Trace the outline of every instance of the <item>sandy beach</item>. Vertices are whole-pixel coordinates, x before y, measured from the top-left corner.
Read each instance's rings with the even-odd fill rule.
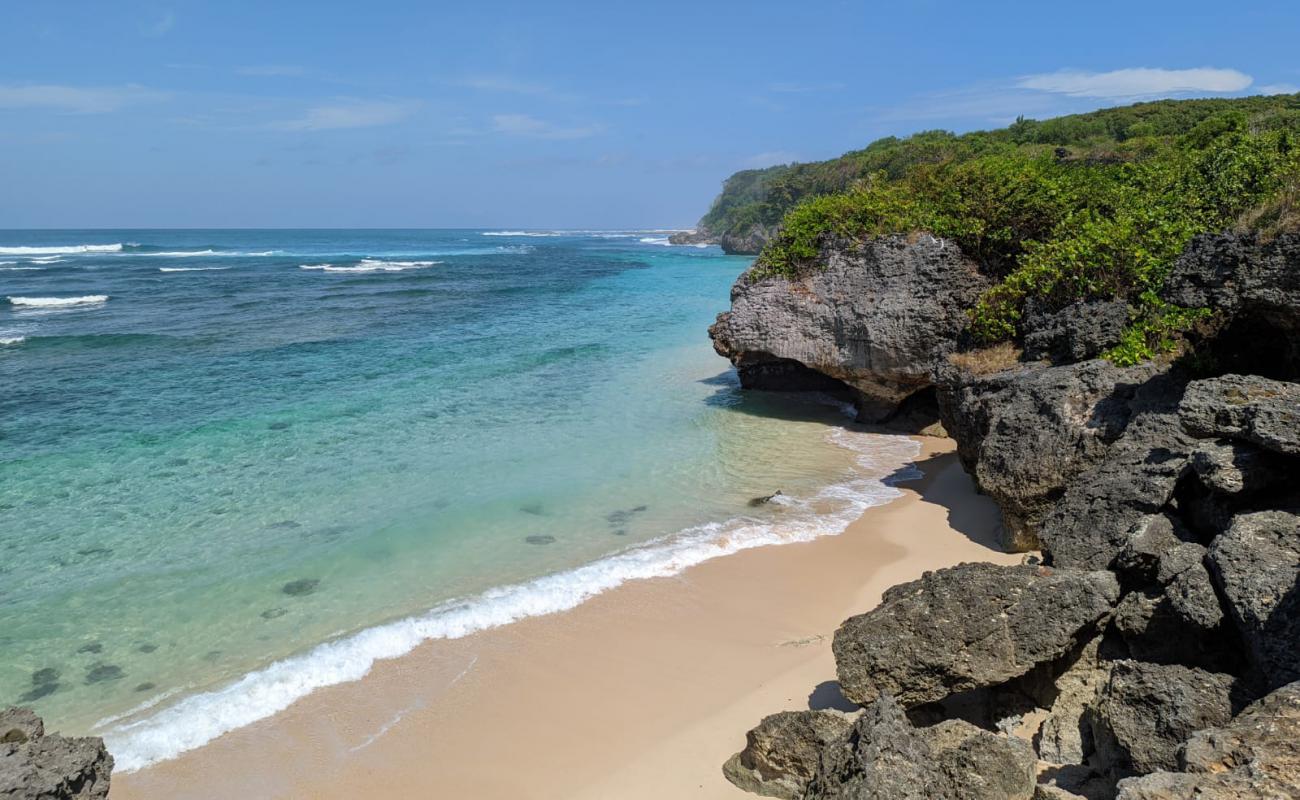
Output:
[[[724,781],[721,763],[743,745],[745,731],[774,710],[846,706],[835,685],[830,639],[843,618],[872,608],[886,588],[936,568],[973,560],[1018,563],[1020,557],[995,550],[999,518],[995,504],[976,493],[945,440],[923,438],[922,479],[905,484],[904,497],[868,511],[843,534],[806,543],[750,550],[693,567],[674,578],[631,582],[564,614],[538,617],[457,640],[431,642],[398,659],[380,663],[362,680],[320,690],[275,716],[232,732],[197,750],[138,772],[113,776],[113,798],[263,798],[455,797],[478,798],[739,798],[748,796]]]

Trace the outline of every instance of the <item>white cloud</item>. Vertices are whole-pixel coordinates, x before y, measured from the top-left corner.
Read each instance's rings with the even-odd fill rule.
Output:
[[[547,139],[578,139],[591,137],[603,133],[604,127],[598,124],[568,127],[558,125],[524,114],[499,114],[492,117],[492,128],[494,132],[510,135]]]
[[[159,37],[168,33],[176,25],[176,17],[173,11],[166,11],[160,19],[151,25],[146,27],[143,32],[145,36]]]
[[[110,87],[81,87],[47,84],[31,84],[27,85],[0,85],[0,109],[43,109],[73,113],[88,114],[112,112],[130,105],[152,102],[159,102],[169,99],[169,93],[134,85]]]
[[[1021,77],[1015,84],[1018,88],[1090,98],[1131,98],[1201,92],[1212,93],[1228,93],[1241,91],[1250,86],[1254,79],[1238,70],[1210,68],[1191,69],[1133,68],[1102,72],[1067,70]]]
[[[1286,83],[1270,84],[1257,86],[1255,89],[1259,94],[1266,95],[1291,94],[1300,93],[1300,86]]]
[[[282,130],[309,131],[373,127],[397,123],[408,118],[418,105],[409,101],[370,101],[346,100],[335,103],[308,108],[302,116],[296,119],[272,123],[271,127]]]
[[[793,163],[799,160],[797,154],[787,151],[768,151],[751,156],[741,161],[742,165],[748,168],[762,168],[777,165]]]

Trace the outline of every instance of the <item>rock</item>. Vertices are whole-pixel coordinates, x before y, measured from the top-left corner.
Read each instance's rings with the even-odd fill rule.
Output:
[[[770,226],[759,224],[754,224],[741,231],[731,231],[721,234],[718,238],[718,243],[725,253],[733,255],[758,255],[775,235],[777,230],[776,226]]]
[[[98,737],[66,738],[56,734],[46,736],[41,719],[27,709],[8,708],[0,712],[0,798],[16,800],[102,800],[107,797],[113,760]]]
[[[1026,566],[1003,566],[970,563],[926,574],[919,580],[899,585],[886,591],[878,608],[845,621],[835,634],[833,646],[839,679],[845,697],[863,705],[889,693],[907,708],[939,700],[957,692],[1000,684],[1023,675],[1039,665],[1059,659],[1091,638],[1119,598],[1118,582],[1110,572],[1085,572]]]
[[[1278,453],[1294,456],[1300,455],[1300,384],[1272,380],[1252,375],[1224,375],[1219,377],[1194,381],[1188,384],[1178,412],[1186,430],[1196,436],[1238,439]]]
[[[1042,520],[1051,510],[1072,478],[1105,458],[1111,444],[1125,432],[1133,414],[1135,390],[1160,370],[1150,364],[1123,369],[1101,360],[1057,367],[1023,366],[987,375],[973,375],[950,366],[939,369],[938,404],[944,427],[957,441],[959,458],[981,489],[1002,508],[1007,547],[1013,550],[1037,549]]]
[[[1237,516],[1228,531],[1214,541],[1209,552],[1209,559],[1214,576],[1226,599],[1231,616],[1247,647],[1249,658],[1271,689],[1300,679],[1300,515],[1292,511],[1264,511]]]
[[[780,490],[778,490],[771,494],[763,496],[758,496],[750,499],[747,504],[751,507],[758,507],[767,504],[783,494]]]
[[[536,545],[547,545],[556,542],[556,537],[549,535],[530,535],[525,537],[524,541],[529,544]]]
[[[707,230],[708,229],[700,229],[675,232],[669,236],[669,243],[675,245],[708,245],[717,244],[717,237]]]
[[[752,278],[754,268],[741,275],[732,289],[731,310],[720,315],[709,331],[716,350],[736,364],[743,386],[750,388],[851,388],[863,421],[881,421],[898,408],[904,399],[932,385],[932,371],[968,323],[965,311],[991,282],[953,243],[923,234],[914,241],[900,235],[864,241],[839,241],[826,244],[820,268],[792,279],[781,277]],[[822,385],[791,364],[832,379]],[[789,386],[781,386],[783,377],[795,378]]]
[[[1024,356],[1026,360],[1046,359],[1058,363],[1075,362],[1093,358],[1119,343],[1121,335],[1129,321],[1129,309],[1127,303],[1121,300],[1106,301],[1095,300],[1075,303],[1054,311],[1037,302],[1032,302],[1026,307],[1023,326],[1024,336]]]
[[[824,752],[816,774],[805,796],[812,800],[1030,800],[1034,791],[1034,760],[1031,750],[1021,741],[987,731],[954,719],[929,728],[913,728],[899,705],[886,695],[873,703],[854,724],[848,736],[831,744]]]
[[[287,583],[282,586],[282,592],[287,595],[292,596],[303,596],[315,593],[321,580],[312,578],[302,578]]]
[[[1165,665],[1125,660],[1113,663],[1109,679],[1086,714],[1100,762],[1117,776],[1176,769],[1178,746],[1195,731],[1229,722],[1233,712],[1234,676],[1178,665]]]
[[[1085,711],[1094,701],[1100,689],[1109,677],[1109,667],[1100,662],[1098,655],[1100,641],[1100,636],[1084,647],[1078,658],[1054,680],[1055,696],[1049,702],[1048,713],[1034,737],[1034,745],[1040,759],[1053,764],[1082,764],[1093,749],[1090,729],[1084,718]]]
[[[760,795],[794,800],[801,798],[817,770],[822,750],[835,741],[846,737],[853,724],[853,717],[842,712],[831,710],[783,712],[766,717],[746,735],[746,747],[727,761],[723,768],[724,776],[738,787]]]
[[[1124,544],[1113,565],[1116,571],[1133,583],[1150,583],[1156,581],[1163,555],[1182,544],[1193,540],[1192,534],[1186,530],[1181,521],[1167,513],[1162,512],[1145,516],[1128,534]]]
[[[1181,750],[1180,765],[1183,772],[1160,772],[1119,782],[1119,800],[1223,800],[1241,798],[1247,800],[1271,800],[1300,797],[1300,683],[1292,683],[1277,690],[1244,710],[1224,726],[1202,730],[1192,735]]]

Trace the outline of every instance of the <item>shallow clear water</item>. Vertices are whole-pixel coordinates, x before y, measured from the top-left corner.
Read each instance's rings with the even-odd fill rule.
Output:
[[[811,400],[740,394],[726,362],[712,353],[705,331],[746,262],[711,248],[669,247],[656,232],[530,234],[475,231],[0,231],[0,701],[30,704],[65,732],[101,731],[127,769],[167,756],[283,707],[312,688],[360,676],[375,658],[396,656],[422,639],[451,636],[566,607],[630,578],[664,574],[735,549],[837,532],[860,511],[895,494],[879,480],[914,455],[910,441],[842,430],[840,409]],[[779,502],[754,507],[747,501],[779,489]]]

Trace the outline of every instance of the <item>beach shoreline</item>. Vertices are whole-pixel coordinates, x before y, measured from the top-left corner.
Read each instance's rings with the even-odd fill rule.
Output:
[[[901,485],[903,497],[868,510],[842,534],[808,542],[747,550],[691,567],[676,577],[631,581],[563,613],[534,617],[458,639],[427,642],[405,656],[377,663],[363,679],[318,690],[278,714],[222,736],[199,749],[133,773],[114,776],[113,798],[452,796],[483,798],[741,797],[721,775],[721,763],[744,744],[744,732],[773,710],[841,706],[829,644],[843,618],[872,608],[887,587],[962,561],[1017,563],[1021,557],[997,551],[999,515],[995,504],[978,494],[953,455],[951,439],[919,439],[923,449],[916,462],[925,477]]]

